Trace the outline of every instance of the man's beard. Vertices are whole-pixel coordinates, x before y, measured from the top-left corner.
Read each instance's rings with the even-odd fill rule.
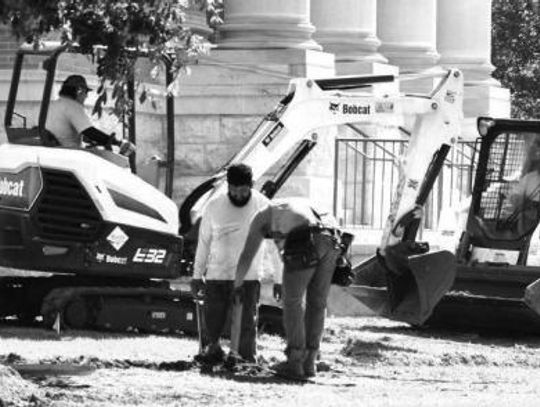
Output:
[[[249,201],[251,197],[251,192],[246,198],[242,199],[238,199],[230,195],[232,194],[228,193],[228,197],[232,204],[237,207],[242,207],[246,205]]]

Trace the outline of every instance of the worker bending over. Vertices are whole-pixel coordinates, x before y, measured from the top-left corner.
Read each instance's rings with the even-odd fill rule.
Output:
[[[318,355],[324,324],[327,299],[337,259],[341,252],[340,243],[340,234],[336,227],[335,220],[330,217],[322,217],[304,201],[288,199],[277,201],[259,211],[252,220],[246,242],[240,257],[236,273],[235,288],[239,289],[245,285],[245,278],[264,238],[272,238],[280,249],[284,266],[282,287],[285,335],[287,343],[286,354],[288,360],[277,368],[277,374],[297,381],[316,374],[316,359]],[[305,310],[303,301],[305,295]]]

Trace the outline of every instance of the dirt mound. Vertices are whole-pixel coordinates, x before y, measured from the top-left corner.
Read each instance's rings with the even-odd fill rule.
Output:
[[[42,401],[43,397],[38,387],[34,384],[24,379],[14,370],[8,367],[0,365],[0,406],[4,407],[11,406],[15,407],[20,406],[42,406],[47,405]]]
[[[146,360],[128,359],[102,359],[95,357],[88,357],[82,356],[75,358],[67,358],[60,356],[52,358],[40,359],[39,364],[52,366],[59,365],[68,365],[84,367],[91,367],[95,369],[119,369],[142,368],[155,370],[172,371],[185,371],[193,368],[197,365],[192,361],[185,361],[181,360],[168,362],[154,362]]]
[[[367,341],[349,337],[346,342],[341,352],[345,356],[353,358],[361,362],[382,361],[386,361],[387,358],[384,352],[405,352],[416,353],[416,350],[407,349],[401,346],[395,346],[379,341]]]

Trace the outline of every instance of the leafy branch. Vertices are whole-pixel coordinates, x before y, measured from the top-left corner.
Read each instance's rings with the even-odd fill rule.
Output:
[[[512,116],[520,118],[531,118],[538,117],[538,113],[540,97],[540,17],[538,8],[536,3],[529,0],[494,0],[493,9],[492,61],[496,68],[492,75],[501,82],[503,86],[510,89],[512,96]]]
[[[111,99],[113,103],[113,112],[122,122],[128,118],[134,101],[128,93],[128,84],[135,76],[136,60],[141,53],[147,55],[153,66],[153,80],[161,71],[161,66],[165,57],[169,62],[168,66],[174,83],[178,80],[180,74],[187,71],[187,66],[195,62],[198,56],[208,52],[210,45],[208,41],[185,26],[185,16],[190,7],[205,11],[208,23],[215,27],[222,21],[223,9],[222,0],[134,0],[127,1],[115,0],[3,0],[0,4],[0,19],[5,23],[9,23],[15,36],[38,46],[41,40],[50,33],[58,33],[63,43],[77,44],[79,52],[91,55],[96,64],[99,83],[94,113],[101,115],[104,105]],[[144,102],[148,96],[144,87],[139,97],[140,102]],[[171,86],[167,91],[172,92],[175,86]]]

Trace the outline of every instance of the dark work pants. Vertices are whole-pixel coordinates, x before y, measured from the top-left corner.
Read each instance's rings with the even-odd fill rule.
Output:
[[[286,265],[283,274],[283,298],[284,324],[287,342],[287,351],[297,351],[301,353],[307,351],[318,351],[324,327],[327,300],[332,278],[340,251],[337,240],[333,237],[323,234],[314,234],[314,241],[319,261],[316,266],[304,269],[292,269]]]
[[[205,316],[206,334],[207,339],[210,344],[218,343],[220,338],[224,333],[229,331],[230,323],[230,315],[232,307],[232,301],[234,288],[233,281],[229,280],[206,280],[205,310],[204,314]],[[257,324],[258,314],[258,305],[260,294],[260,282],[248,280],[244,282],[244,292],[239,353],[242,358],[251,361],[255,361],[256,349]]]

